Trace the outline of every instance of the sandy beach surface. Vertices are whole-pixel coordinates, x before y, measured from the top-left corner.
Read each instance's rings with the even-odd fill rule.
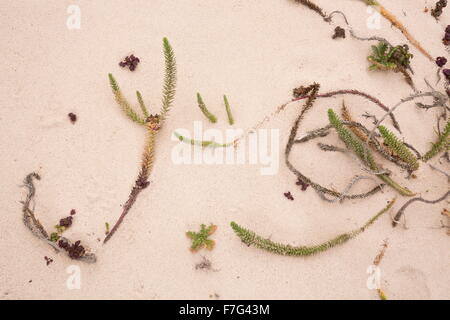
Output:
[[[388,187],[370,198],[331,204],[321,199],[311,187],[302,192],[284,161],[284,149],[292,125],[303,102],[293,103],[260,127],[280,135],[272,146],[278,162],[274,174],[261,175],[265,163],[223,164],[174,164],[173,151],[179,143],[172,138],[173,131],[183,129],[193,133],[195,121],[200,121],[204,129],[229,130],[222,96],[227,94],[235,120],[234,128],[248,130],[291,98],[293,88],[320,82],[320,92],[355,88],[374,95],[390,107],[413,92],[400,73],[368,72],[371,42],[350,38],[331,40],[335,25],[346,26],[338,15],[330,25],[312,11],[290,0],[232,0],[228,1],[170,0],[88,0],[2,0],[0,4],[1,27],[0,98],[0,299],[379,299],[377,291],[370,288],[371,267],[385,240],[389,244],[379,268],[381,288],[389,299],[450,299],[450,238],[444,225],[450,223],[440,212],[449,206],[448,200],[432,205],[417,203],[410,207],[401,226],[391,227],[391,217],[407,200]],[[159,111],[164,74],[163,37],[168,37],[176,55],[178,70],[177,93],[172,111],[158,138],[155,164],[150,177],[150,186],[143,191],[115,236],[104,246],[105,223],[114,224],[138,174],[146,130],[129,120],[115,103],[108,81],[108,73],[113,73],[126,97],[137,106],[134,91],[141,91],[152,114]],[[34,236],[22,223],[22,203],[27,193],[21,182],[29,172],[37,172],[42,178],[36,183],[35,214],[48,231],[75,208],[73,224],[63,235],[78,240],[95,252],[98,260],[94,265],[70,259]],[[283,257],[243,244],[230,227],[232,220],[274,241],[295,245],[311,245],[359,227],[397,196],[394,207],[361,235],[345,244],[311,257]],[[344,154],[320,151],[315,141],[293,147],[292,162],[307,175],[328,188],[343,190],[354,174],[366,174],[355,159]],[[434,57],[448,55],[441,40],[450,18],[450,8],[437,21],[423,10],[435,1],[381,1]],[[396,45],[408,43],[402,33],[381,17],[379,29],[367,27],[373,13],[360,0],[315,0],[328,13],[337,10],[344,12],[355,31],[362,36],[380,35]],[[424,154],[436,138],[436,119],[442,109],[419,110],[411,101],[394,112],[403,131],[401,136]],[[303,122],[298,135],[327,124],[327,108],[340,109],[343,99],[356,119],[371,128],[373,122],[360,116],[366,111],[380,118],[384,111],[358,96],[341,96],[318,100]],[[406,179],[407,172],[385,162],[394,178],[427,199],[437,199],[449,189],[448,179],[422,162],[416,179]],[[437,67],[409,43],[412,54],[413,79],[418,90],[428,91],[424,78],[435,86]],[[214,250],[191,253],[186,231],[198,231],[201,223],[219,226],[211,237],[216,243]],[[216,124],[209,123],[196,106],[197,91],[219,120]],[[130,53],[142,60],[133,73],[117,64]],[[363,192],[378,185],[374,180],[362,180],[351,192]],[[78,8],[81,15],[79,29],[68,28],[67,21]],[[449,163],[437,157],[429,162],[448,173]],[[334,131],[321,142],[343,146]],[[204,257],[212,262],[212,270],[195,269]],[[68,112],[78,115],[76,123],[69,122]],[[290,190],[293,202],[282,195]],[[435,88],[444,93],[442,80]],[[393,129],[389,118],[383,124]],[[45,255],[54,261],[47,265]]]

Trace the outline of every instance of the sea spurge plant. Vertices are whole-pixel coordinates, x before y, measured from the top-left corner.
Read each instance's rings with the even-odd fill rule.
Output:
[[[368,59],[372,64],[370,68],[372,70],[380,69],[383,70],[395,70],[399,68],[407,68],[410,64],[410,59],[414,56],[409,53],[409,48],[405,45],[400,45],[393,47],[385,42],[381,41],[376,45],[372,46],[372,55],[368,56]]]
[[[407,83],[415,90],[414,84],[412,79],[410,75],[407,70],[410,65],[410,59],[414,56],[409,53],[409,49],[407,45],[403,45],[393,46],[384,41],[380,41],[377,46],[372,46],[372,55],[368,56],[368,60],[373,64],[369,68],[369,70],[378,70],[398,72],[402,73]]]
[[[192,252],[196,252],[201,249],[204,248],[211,250],[213,249],[215,245],[215,241],[210,239],[209,240],[209,236],[213,234],[217,229],[217,225],[210,224],[207,228],[205,224],[201,224],[199,232],[190,231],[186,232],[187,237],[192,240],[191,250]]]
[[[141,191],[146,188],[149,184],[148,178],[151,172],[154,163],[156,139],[159,132],[170,111],[175,95],[176,79],[176,62],[173,50],[167,39],[163,38],[163,48],[165,60],[165,76],[163,90],[162,106],[159,113],[154,115],[149,114],[141,94],[138,90],[136,94],[143,116],[139,115],[126,100],[121,92],[116,80],[110,73],[109,78],[111,87],[116,100],[127,116],[134,122],[145,127],[147,131],[147,139],[143,153],[140,171],[127,201],[123,206],[123,210],[121,215],[105,238],[103,243],[106,243],[114,234],[135,202]]]
[[[349,149],[353,151],[370,170],[379,172],[380,168],[377,163],[376,163],[370,150],[368,150],[365,144],[356,136],[348,129],[343,124],[336,113],[332,109],[328,109],[328,116],[330,124],[335,128],[340,138],[346,145]],[[383,181],[387,184],[393,188],[402,195],[407,196],[412,196],[415,194],[406,188],[401,186],[390,178],[387,174],[378,174],[377,176]]]
[[[276,254],[290,256],[309,256],[323,252],[339,245],[341,245],[363,232],[394,205],[395,199],[393,199],[388,205],[375,215],[362,226],[359,228],[343,234],[341,234],[332,239],[317,245],[305,246],[295,246],[287,245],[275,242],[267,238],[264,238],[258,235],[254,232],[243,227],[234,222],[231,222],[231,227],[239,238],[248,246],[253,246]]]
[[[394,133],[385,127],[380,125],[378,129],[384,140],[384,142],[403,162],[407,163],[412,171],[417,170],[419,167],[418,159],[416,157],[405,145]]]
[[[367,5],[371,6],[379,11],[382,16],[391,22],[393,26],[400,30],[408,41],[412,44],[425,56],[431,61],[433,61],[433,58],[421,45],[411,34],[401,22],[389,11],[378,1],[372,0],[360,0],[367,4]]]
[[[423,160],[426,161],[430,160],[432,158],[442,152],[450,150],[450,120],[449,120],[446,125],[445,129],[443,131],[439,136],[438,140],[434,143],[429,151],[423,156]]]

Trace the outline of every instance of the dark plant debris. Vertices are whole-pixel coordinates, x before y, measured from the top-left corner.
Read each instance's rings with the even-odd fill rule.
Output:
[[[341,28],[342,27],[337,26],[334,31],[334,33],[332,37],[332,39],[343,38],[345,39],[346,37],[345,29]]]
[[[304,183],[301,179],[298,178],[297,182],[296,183],[297,186],[301,186],[301,190],[304,191],[308,190],[307,189],[310,185],[308,183]]]
[[[130,71],[134,71],[140,61],[140,59],[136,57],[132,54],[132,55],[125,57],[124,61],[120,62],[119,65],[124,68],[128,66],[128,67]]]
[[[443,73],[446,79],[449,80],[450,80],[450,69],[443,69]]]
[[[406,209],[413,203],[417,201],[420,202],[430,204],[435,204],[445,200],[446,198],[450,196],[450,191],[447,191],[444,195],[439,198],[435,200],[427,200],[421,197],[419,197],[411,199],[404,204],[399,210],[393,219],[392,224],[393,227],[395,227],[400,223],[400,219],[401,219]]]
[[[448,25],[445,30],[445,34],[443,40],[444,45],[446,45],[446,46],[450,44],[450,25]]]
[[[324,12],[324,10],[314,3],[309,0],[294,0],[294,1],[303,5],[307,7],[318,14],[323,18],[326,19],[327,17],[327,16]]]
[[[435,9],[434,7],[431,11],[431,15],[437,19],[440,17],[443,12],[443,7],[444,9],[447,5],[447,0],[439,0],[435,5]]]
[[[436,59],[436,63],[438,67],[442,67],[447,63],[447,59],[444,57],[437,57]]]
[[[62,249],[66,251],[68,253],[69,257],[76,260],[82,258],[85,254],[86,251],[84,247],[80,244],[80,240],[76,241],[75,243],[71,244],[65,239],[63,239],[58,241],[58,246]]]
[[[77,120],[77,115],[73,113],[69,113],[68,116],[72,124],[76,124],[75,123]]]
[[[24,186],[29,190],[25,200],[22,203],[23,222],[28,229],[38,238],[44,241],[57,251],[64,249],[72,259],[78,259],[88,263],[92,263],[96,262],[96,258],[95,254],[86,251],[83,246],[80,246],[80,241],[77,241],[74,245],[70,240],[60,236],[60,233],[66,228],[59,225],[56,228],[58,232],[55,232],[50,235],[36,217],[34,211],[31,207],[31,204],[34,203],[34,199],[36,191],[33,179],[40,180],[40,176],[36,173],[33,172],[28,174],[24,180]]]
[[[73,221],[73,217],[72,216],[68,216],[68,217],[61,219],[59,223],[59,226],[63,227],[67,229],[68,228],[72,225]]]
[[[290,191],[285,193],[284,192],[284,196],[289,200],[293,201],[294,199],[294,198],[291,193]]]
[[[54,260],[46,256],[44,258],[46,262],[46,264],[47,266],[51,264],[53,261]]]
[[[212,262],[204,256],[202,256],[202,261],[201,261],[195,265],[195,269],[198,270],[205,270],[210,271],[208,270],[213,270],[212,266]],[[216,271],[215,269],[214,271]]]

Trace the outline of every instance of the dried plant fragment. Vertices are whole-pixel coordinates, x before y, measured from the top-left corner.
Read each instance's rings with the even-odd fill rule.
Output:
[[[268,251],[276,254],[290,256],[311,256],[343,244],[366,230],[371,225],[382,215],[386,212],[393,206],[395,199],[393,199],[389,204],[365,223],[362,227],[340,235],[330,240],[318,245],[306,246],[292,246],[274,242],[270,239],[264,238],[252,231],[239,226],[236,222],[231,222],[231,227],[239,238],[248,246],[252,245],[260,249]]]
[[[46,262],[46,266],[48,266],[55,261],[53,259],[46,256],[45,255],[44,259]]]
[[[291,193],[290,191],[285,193],[284,194],[284,195],[288,200],[293,201],[294,199],[294,198]]]
[[[388,246],[388,244],[387,240],[385,240],[382,246],[382,248],[375,258],[373,262],[373,263],[375,266],[379,266],[384,256]]]
[[[437,19],[441,16],[443,12],[443,7],[444,9],[447,5],[447,0],[440,0],[438,1],[437,1],[434,8],[432,9],[431,10],[431,15]]]
[[[195,264],[195,269],[197,270],[210,271],[217,272],[220,270],[213,268],[212,262],[204,256],[202,256],[202,261],[198,262],[200,263]]]
[[[341,200],[363,198],[367,197],[381,190],[382,186],[378,186],[367,192],[362,194],[355,194],[349,195],[338,192],[322,186],[320,184],[316,183],[304,175],[297,169],[293,165],[290,161],[290,154],[295,143],[302,143],[318,137],[326,136],[330,127],[320,128],[310,133],[305,137],[299,140],[296,137],[300,124],[304,117],[306,112],[311,109],[315,100],[319,96],[318,92],[320,85],[316,83],[307,87],[302,87],[298,89],[302,92],[297,93],[301,96],[295,100],[300,100],[304,97],[306,97],[307,101],[301,110],[299,115],[293,125],[290,134],[285,150],[285,162],[289,170],[294,173],[299,180],[306,184],[308,184],[318,192],[320,196],[327,195],[335,197]]]
[[[342,27],[337,26],[334,31],[334,33],[332,37],[332,39],[343,38],[345,39],[346,38],[345,29],[341,28]]]
[[[294,1],[303,5],[307,7],[318,14],[323,18],[326,19],[327,17],[322,8],[321,8],[310,0],[294,0]]]
[[[50,237],[45,229],[36,217],[35,218],[34,209],[30,209],[30,204],[34,201],[35,193],[35,188],[34,184],[33,179],[40,180],[40,176],[36,173],[29,173],[24,180],[24,186],[28,189],[28,193],[26,198],[23,204],[22,210],[23,216],[23,221],[25,225],[35,236],[44,241],[51,246],[57,251],[60,251],[60,247],[55,242],[56,240]],[[83,250],[78,252],[79,253],[75,255],[68,252],[69,257],[73,259],[83,261],[83,262],[92,263],[96,262],[96,256],[92,253],[89,252],[80,245],[80,241],[76,241],[78,244],[78,246],[83,248]],[[73,246],[72,242],[68,239],[62,237],[58,237],[59,241],[64,241],[69,246]]]
[[[388,299],[385,293],[382,289],[377,289],[377,290],[380,300],[388,300]]]
[[[121,62],[118,64],[122,67],[128,67],[130,71],[134,71],[140,61],[140,59],[136,57],[132,54],[132,55],[125,57],[125,59]]]
[[[414,56],[409,53],[409,49],[407,45],[399,45],[394,47],[384,41],[380,41],[377,46],[372,46],[372,55],[370,55],[366,58],[373,64],[369,68],[369,70],[375,70],[390,71],[399,72],[403,74],[407,83],[415,90],[415,87],[411,77],[407,70],[410,66],[410,59]]]
[[[375,258],[372,265],[379,266],[383,258],[388,247],[388,243],[386,239],[383,243],[382,248],[379,252]],[[378,288],[377,291],[380,300],[387,300],[387,297],[384,291],[380,288]]]
[[[300,186],[302,191],[306,191],[309,186],[309,184],[303,182],[302,180],[298,179],[297,180],[296,185]]]
[[[69,113],[68,116],[72,124],[76,124],[75,123],[77,120],[77,115],[73,113]]]
[[[408,41],[412,44],[425,56],[431,61],[433,61],[432,57],[410,33],[406,28],[396,17],[377,1],[373,0],[360,0],[362,1],[378,10],[380,14],[392,23],[396,28],[400,30]]]
[[[447,60],[445,57],[437,57],[436,60],[436,65],[439,67],[443,67],[445,64],[446,66]]]
[[[418,197],[411,199],[404,204],[397,213],[394,218],[392,222],[392,226],[395,227],[399,224],[400,220],[403,215],[405,211],[412,203],[417,202],[421,202],[429,204],[435,204],[440,202],[444,200],[449,196],[450,196],[450,191],[447,191],[443,196],[435,200],[427,200],[421,197]]]

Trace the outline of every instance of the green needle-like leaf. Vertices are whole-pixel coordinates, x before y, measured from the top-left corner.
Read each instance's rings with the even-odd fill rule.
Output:
[[[365,145],[362,141],[343,125],[341,121],[335,112],[331,108],[328,111],[328,116],[330,123],[336,130],[341,140],[345,143],[347,147],[355,153],[367,167],[374,171],[379,171],[379,167],[376,163],[371,152]],[[396,190],[402,195],[407,196],[411,196],[416,195],[408,189],[399,185],[399,184],[392,180],[387,174],[381,174],[376,176]]]
[[[161,123],[166,119],[175,97],[176,87],[176,61],[174,53],[172,48],[167,38],[163,38],[163,45],[165,60],[165,76],[163,90],[162,106],[160,114],[161,119]]]
[[[444,130],[440,135],[438,141],[434,143],[429,151],[423,156],[423,160],[426,161],[430,160],[432,158],[440,153],[444,151],[448,151],[450,148],[450,120],[449,120],[446,125],[445,129]]]
[[[138,91],[136,91],[137,100],[138,100],[140,106],[146,120],[149,116],[149,114],[146,106],[143,100],[141,93]]]
[[[114,95],[117,102],[122,109],[131,120],[137,123],[142,125],[145,124],[145,120],[141,118],[140,117],[132,108],[131,106],[124,97],[119,87],[117,82],[111,73],[107,76],[109,76],[110,85],[112,89]]]
[[[197,93],[197,99],[198,105],[203,114],[206,116],[211,123],[216,123],[217,121],[217,117],[210,112],[209,111],[206,106],[200,94],[201,93]]]
[[[224,95],[224,102],[228,118],[228,121],[230,125],[232,125],[234,124],[234,120],[229,103],[226,95]]]
[[[394,133],[383,126],[379,126],[378,129],[380,133],[384,139],[385,144],[403,161],[408,164],[412,171],[416,170],[420,167],[416,157],[405,145],[400,139],[396,137]]]

